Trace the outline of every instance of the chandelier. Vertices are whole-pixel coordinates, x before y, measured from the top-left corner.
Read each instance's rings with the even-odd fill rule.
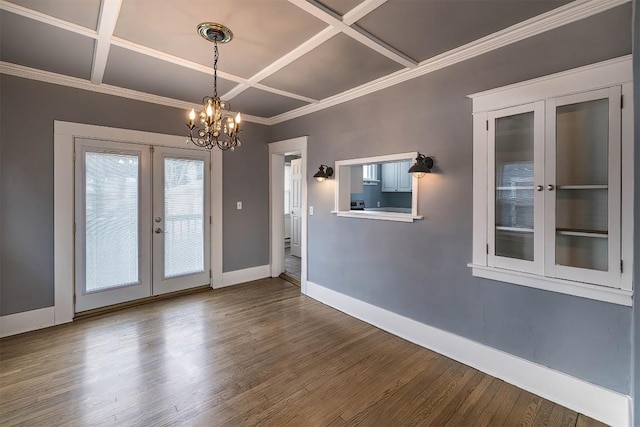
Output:
[[[229,104],[219,98],[217,91],[217,64],[219,56],[218,43],[226,43],[232,40],[233,34],[230,29],[220,24],[208,22],[204,22],[197,26],[198,33],[207,40],[214,43],[214,87],[213,96],[205,96],[202,102],[203,106],[198,115],[200,127],[196,127],[196,113],[194,108],[189,114],[189,121],[187,125],[189,132],[187,143],[191,142],[197,146],[211,150],[215,146],[224,151],[229,150],[233,151],[235,147],[241,145],[239,138],[241,117],[239,112],[235,117],[229,109]]]

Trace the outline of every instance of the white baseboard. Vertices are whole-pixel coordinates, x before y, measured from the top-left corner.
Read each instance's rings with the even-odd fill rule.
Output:
[[[32,310],[4,316],[0,316],[0,338],[18,334],[38,329],[49,327],[55,325],[54,314],[54,307],[47,307],[40,309]]]
[[[253,267],[245,269],[228,272],[223,272],[222,277],[223,278],[221,286],[212,286],[215,288],[220,288],[234,285],[268,277],[270,277],[270,265],[264,265],[262,266]]]
[[[422,323],[329,289],[317,284],[307,281],[307,295],[347,314],[414,343],[432,350],[547,399],[595,419],[613,426],[631,426],[631,401],[630,397],[513,355]]]

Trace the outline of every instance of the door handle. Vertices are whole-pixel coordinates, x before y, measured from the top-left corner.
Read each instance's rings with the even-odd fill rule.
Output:
[[[158,234],[162,233],[162,229],[158,227],[159,228],[157,228],[153,231],[157,234]]]
[[[543,186],[541,185],[537,185],[536,188],[537,191],[541,191],[543,190]]]
[[[161,217],[155,217],[155,221],[156,223],[160,223],[161,221]]]
[[[547,187],[547,188],[549,191],[553,191],[554,187],[554,185],[549,184]]]

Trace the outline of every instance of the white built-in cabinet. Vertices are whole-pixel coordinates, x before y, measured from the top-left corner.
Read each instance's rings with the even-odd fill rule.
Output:
[[[628,305],[631,303],[633,172],[631,62],[627,57],[509,87],[471,96],[474,101],[474,250],[472,267],[473,275]]]
[[[381,188],[381,192],[412,192],[412,184],[411,175],[408,171],[412,163],[411,161],[402,161],[400,162],[382,163],[381,167],[382,171]]]

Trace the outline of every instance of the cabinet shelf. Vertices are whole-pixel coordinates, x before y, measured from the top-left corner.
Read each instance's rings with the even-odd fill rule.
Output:
[[[559,190],[581,190],[602,189],[608,189],[608,185],[604,184],[606,185],[558,185],[557,188]]]
[[[584,237],[595,238],[608,238],[608,231],[604,230],[575,229],[567,228],[557,228],[556,230],[558,234],[570,236]]]
[[[511,190],[533,190],[536,188],[533,186],[498,186],[497,188],[496,186],[496,190],[500,190],[504,191]]]
[[[502,226],[496,226],[496,230],[505,231],[515,232],[524,233],[533,233],[535,229],[525,228],[516,227]]]

